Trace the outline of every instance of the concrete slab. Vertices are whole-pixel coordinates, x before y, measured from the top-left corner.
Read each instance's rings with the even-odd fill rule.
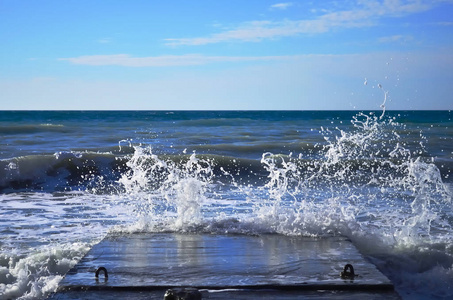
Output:
[[[262,235],[258,236],[160,233],[150,234],[111,235],[93,247],[87,255],[66,275],[59,288],[60,296],[54,299],[68,299],[79,291],[103,292],[104,298],[109,293],[153,293],[157,291],[163,295],[166,289],[176,287],[195,287],[209,294],[210,299],[221,299],[230,295],[261,293],[261,297],[275,293],[282,299],[297,298],[295,294],[304,291],[306,296],[313,295],[312,291],[330,291],[330,299],[337,293],[371,293],[377,297],[380,293],[388,299],[388,292],[395,296],[392,283],[372,264],[365,259],[346,237],[326,237],[318,238],[275,235]],[[345,279],[340,276],[346,264],[352,264],[356,277]],[[105,267],[108,273],[107,280],[102,271],[97,279],[94,274],[99,267]],[[289,292],[287,298],[282,297]]]

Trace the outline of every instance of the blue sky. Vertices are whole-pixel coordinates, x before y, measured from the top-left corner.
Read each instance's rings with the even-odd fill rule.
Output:
[[[379,109],[384,100],[384,93],[388,92],[387,109],[453,109],[453,0],[421,0],[291,1],[243,0],[162,1],[70,0],[0,0],[0,109],[143,109],[147,110],[208,109],[276,109],[289,110],[352,109],[362,110]]]

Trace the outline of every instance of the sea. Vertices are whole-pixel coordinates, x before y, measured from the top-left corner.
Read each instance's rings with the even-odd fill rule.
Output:
[[[453,299],[453,113],[449,111],[381,111],[0,111],[0,299],[44,299],[55,292],[64,276],[94,245],[111,233],[173,232],[182,233],[309,236],[341,235],[349,238],[361,253],[392,281],[401,299]]]

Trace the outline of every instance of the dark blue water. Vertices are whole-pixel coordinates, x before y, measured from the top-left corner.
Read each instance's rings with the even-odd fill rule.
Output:
[[[224,233],[258,234],[271,232],[284,235],[345,235],[392,280],[403,299],[453,297],[453,217],[451,195],[453,160],[453,124],[451,111],[389,111],[383,112],[331,111],[8,111],[1,111],[0,119],[0,298],[43,298],[56,288],[63,275],[96,242],[110,231],[131,232],[188,231]]]

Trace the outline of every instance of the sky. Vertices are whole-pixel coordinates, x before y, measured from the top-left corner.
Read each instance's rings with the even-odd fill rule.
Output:
[[[362,0],[328,1],[208,0],[120,0],[0,0],[0,110],[380,110],[383,105],[389,110],[434,109],[453,109],[453,0]]]

